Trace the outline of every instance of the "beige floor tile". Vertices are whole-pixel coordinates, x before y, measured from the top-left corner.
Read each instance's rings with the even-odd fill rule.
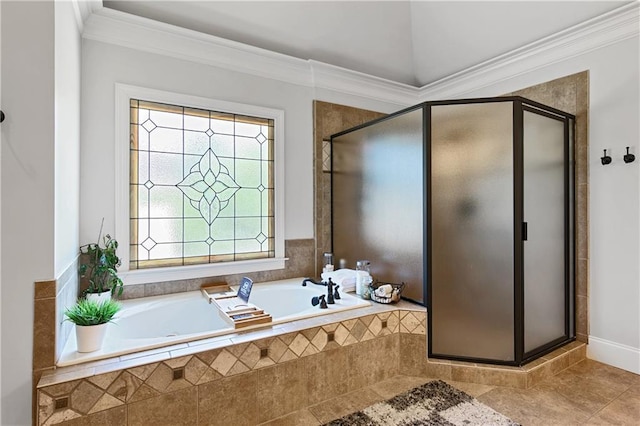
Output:
[[[567,369],[569,372],[588,378],[601,380],[608,383],[617,385],[625,390],[634,385],[640,385],[640,375],[635,374],[630,372],[589,359],[584,360]]]
[[[423,377],[419,377],[399,375],[378,383],[368,387],[386,400],[406,391],[412,389],[432,380]]]
[[[632,395],[640,397],[640,384],[636,385],[635,385],[629,388],[623,395]]]
[[[309,411],[317,418],[320,423],[325,423],[330,421],[360,410],[385,399],[369,388],[363,388],[309,407]]]
[[[577,409],[584,412],[589,415],[592,415],[599,411],[620,395],[620,388],[605,381],[575,375],[567,371],[561,373],[542,382],[535,387],[538,389],[555,391],[562,396]]]
[[[473,383],[461,382],[450,380],[444,380],[449,384],[454,387],[466,393],[471,396],[476,398],[481,395],[497,387],[496,386],[480,384]]]
[[[587,425],[636,425],[640,424],[640,396],[635,389],[626,392],[608,405],[600,411],[588,421]]]
[[[261,426],[317,426],[321,424],[311,412],[307,409],[303,409],[289,414],[285,416],[261,424]]]
[[[526,389],[518,389],[502,387],[498,387],[479,396],[478,400],[515,421],[525,425],[575,425],[582,424],[587,420],[588,415],[578,410],[563,397],[555,391],[536,388]]]

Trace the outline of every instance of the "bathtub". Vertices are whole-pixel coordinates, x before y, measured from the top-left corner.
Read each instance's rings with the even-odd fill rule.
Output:
[[[235,333],[239,331],[222,316],[214,305],[209,303],[199,290],[189,292],[121,301],[122,309],[108,326],[107,334],[102,350],[89,353],[78,353],[75,332],[71,333],[57,363],[59,367],[130,354],[141,351]],[[340,292],[341,298],[324,310],[310,304],[312,297],[327,293],[326,287],[310,284],[305,287],[301,285],[303,278],[254,284],[249,301],[270,313],[273,319],[271,323],[256,325],[242,328],[241,331],[271,326],[301,319],[369,306],[370,302],[361,299],[352,294]]]

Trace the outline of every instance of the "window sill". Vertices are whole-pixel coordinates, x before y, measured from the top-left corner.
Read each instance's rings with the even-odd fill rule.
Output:
[[[244,273],[283,269],[288,258],[271,258],[267,259],[263,259],[240,261],[217,264],[192,265],[186,266],[169,267],[123,271],[119,271],[118,274],[123,281],[124,285],[131,285],[170,281],[201,278]]]

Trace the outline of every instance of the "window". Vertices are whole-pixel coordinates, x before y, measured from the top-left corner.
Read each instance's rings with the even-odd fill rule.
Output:
[[[160,280],[193,278],[201,276],[246,272],[283,267],[283,242],[278,215],[281,210],[277,198],[277,145],[282,142],[275,136],[282,123],[282,112],[278,111],[219,102],[122,86],[118,98],[126,98],[129,109],[128,130],[129,136],[127,194],[128,256],[123,256],[123,265],[127,263],[130,273],[125,275],[125,283],[155,281],[158,277],[143,279],[144,270],[171,270],[174,276],[163,275]],[[126,247],[122,225],[116,222],[116,231],[121,247]],[[236,265],[233,270],[219,265]]]

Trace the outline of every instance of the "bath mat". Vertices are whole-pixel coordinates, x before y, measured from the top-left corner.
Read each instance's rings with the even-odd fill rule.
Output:
[[[357,412],[348,415],[325,424],[329,426],[366,426],[389,425],[406,426],[429,425],[447,426],[500,425],[518,426],[518,424],[487,406],[481,403],[469,395],[439,380],[435,380],[410,390],[385,401],[377,403]]]

